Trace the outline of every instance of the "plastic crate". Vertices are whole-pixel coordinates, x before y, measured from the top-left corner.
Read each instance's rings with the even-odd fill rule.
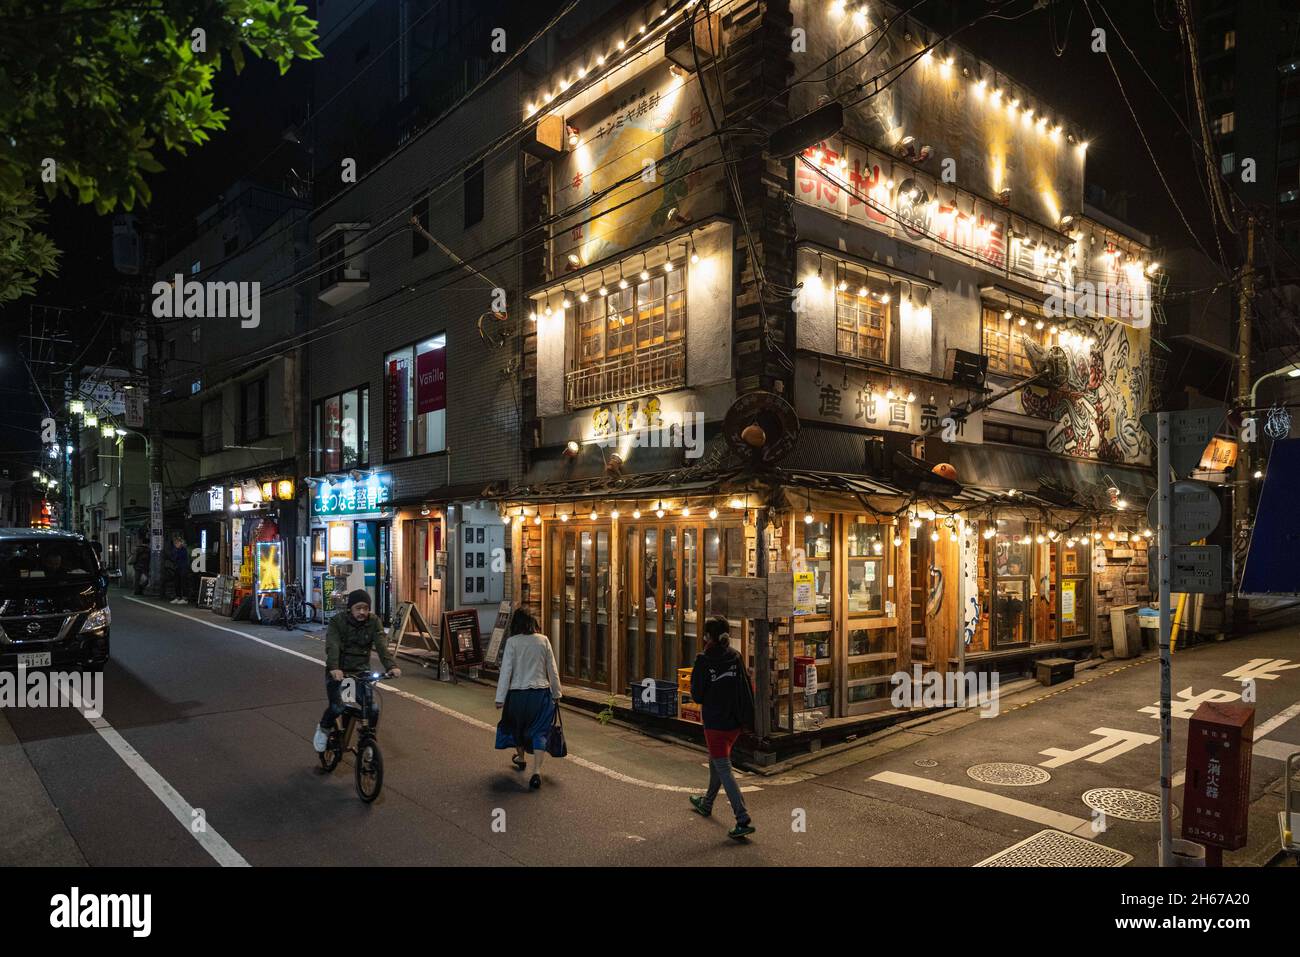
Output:
[[[681,708],[681,719],[687,721],[699,724],[702,723],[702,710],[700,705],[691,703],[690,704],[684,703]]]
[[[654,684],[655,689],[654,700],[649,702],[643,700],[643,695],[646,689],[643,681],[636,682],[629,686],[628,692],[631,698],[633,711],[665,717],[677,717],[678,690],[674,683],[655,679]]]

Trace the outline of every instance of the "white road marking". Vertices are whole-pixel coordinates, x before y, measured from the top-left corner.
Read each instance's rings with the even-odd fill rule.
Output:
[[[91,726],[129,768],[166,807],[182,826],[217,863],[224,867],[250,867],[249,863],[204,819],[203,830],[195,831],[193,825],[198,815],[192,805],[168,782],[101,716],[81,711]],[[79,697],[74,690],[74,705],[81,710]]]
[[[323,667],[323,660],[233,628],[204,620],[170,608],[163,608],[130,596],[120,596],[149,608],[184,618],[188,621],[233,634],[281,652],[295,656]],[[630,776],[582,758],[570,752],[564,759],[617,781],[649,789],[679,793],[695,794],[703,791],[703,787],[688,787],[654,783]],[[380,682],[379,687],[396,695],[482,730],[494,732],[496,726],[409,692],[397,688],[385,682]],[[743,785],[741,792],[753,792],[763,790],[758,785]]]
[[[1253,756],[1262,757],[1284,762],[1288,759],[1290,755],[1300,751],[1300,745],[1271,740],[1260,740],[1253,743]]]
[[[954,785],[890,771],[885,771],[872,776],[871,780],[903,787],[981,807],[986,809],[1020,818],[1090,839],[1094,837],[1092,821],[1000,795],[964,786]]]
[[[1084,758],[1091,763],[1105,763],[1116,757],[1145,744],[1153,743],[1159,740],[1158,736],[1103,727],[1092,730],[1091,734],[1102,738],[1072,751],[1054,747],[1040,751],[1039,755],[1046,756],[1050,759],[1039,763],[1041,768],[1057,768]]]
[[[1257,726],[1254,733],[1254,740],[1257,741],[1300,714],[1300,702],[1296,702],[1271,718]]]

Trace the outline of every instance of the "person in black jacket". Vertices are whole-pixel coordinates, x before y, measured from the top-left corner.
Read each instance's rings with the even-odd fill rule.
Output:
[[[716,614],[704,622],[705,649],[697,656],[691,675],[691,698],[701,706],[702,721],[709,754],[710,778],[707,793],[701,797],[691,797],[690,802],[699,815],[710,816],[719,787],[724,788],[736,817],[736,826],[727,833],[734,839],[743,839],[755,831],[733,773],[730,758],[733,746],[743,731],[754,726],[754,698],[749,676],[739,653],[730,647],[728,620]]]

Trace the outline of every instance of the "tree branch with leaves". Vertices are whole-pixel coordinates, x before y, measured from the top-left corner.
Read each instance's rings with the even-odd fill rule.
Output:
[[[306,16],[307,8],[290,0],[162,0],[156,3],[105,4],[102,0],[0,0],[0,241],[0,304],[31,293],[37,280],[57,271],[58,250],[39,230],[43,218],[37,198],[64,195],[103,214],[147,204],[152,198],[146,175],[162,171],[159,153],[184,153],[207,142],[212,131],[224,130],[229,114],[214,102],[213,83],[227,56],[237,73],[250,56],[274,62],[283,75],[294,60],[317,59],[316,23]]]

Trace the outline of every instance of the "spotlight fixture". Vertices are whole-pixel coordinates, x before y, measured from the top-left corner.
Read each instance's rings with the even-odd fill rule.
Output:
[[[563,455],[571,458],[577,456],[580,451],[580,444],[575,440],[569,440],[566,444]]]

